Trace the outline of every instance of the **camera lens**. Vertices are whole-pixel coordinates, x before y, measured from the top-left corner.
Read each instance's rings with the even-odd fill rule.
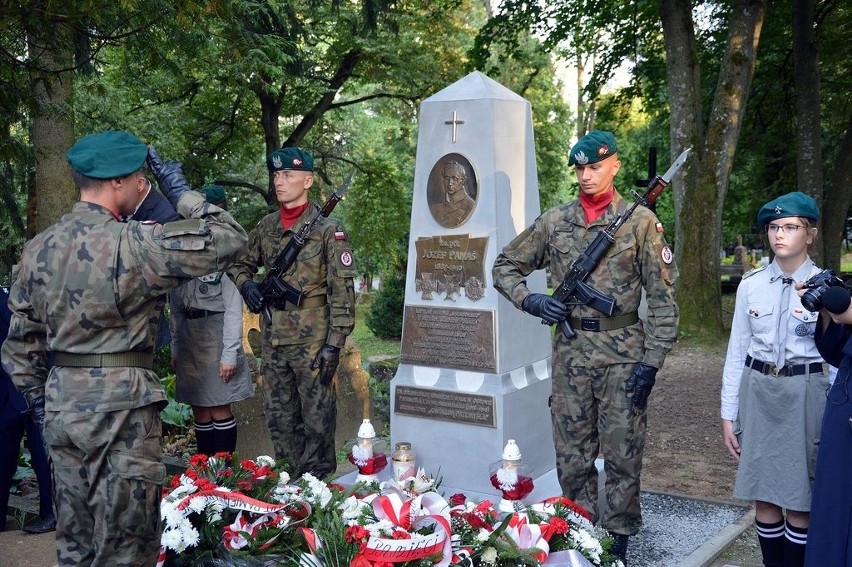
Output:
[[[812,312],[819,311],[822,307],[821,295],[826,287],[821,287],[805,291],[801,297],[801,304],[807,309]]]

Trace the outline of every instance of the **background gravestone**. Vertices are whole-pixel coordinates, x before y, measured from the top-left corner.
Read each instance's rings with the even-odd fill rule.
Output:
[[[501,249],[540,214],[530,103],[479,72],[474,72],[424,101],[421,106],[410,233],[400,366],[391,384],[391,442],[410,441],[419,465],[442,479],[441,490],[448,495],[460,490],[470,495],[497,495],[489,480],[489,466],[499,460],[507,439],[516,439],[531,477],[537,478],[556,466],[547,401],[550,393],[550,328],[512,306],[492,288],[491,267]],[[543,270],[527,278],[531,290],[547,291]]]

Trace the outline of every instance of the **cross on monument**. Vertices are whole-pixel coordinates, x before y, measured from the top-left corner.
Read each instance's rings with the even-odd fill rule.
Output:
[[[453,113],[452,120],[443,122],[447,125],[452,125],[453,130],[452,131],[452,142],[456,144],[457,138],[457,126],[466,122],[457,119],[457,111],[454,110]]]

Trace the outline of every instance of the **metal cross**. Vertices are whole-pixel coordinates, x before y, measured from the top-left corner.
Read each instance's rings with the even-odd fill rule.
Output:
[[[457,126],[466,122],[457,119],[457,111],[454,110],[453,113],[452,120],[448,121],[444,121],[445,125],[452,125],[453,129],[452,132],[452,142],[456,144],[457,138]]]

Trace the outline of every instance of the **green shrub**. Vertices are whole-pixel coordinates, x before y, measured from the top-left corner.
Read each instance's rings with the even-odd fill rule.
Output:
[[[370,313],[367,318],[366,323],[375,336],[383,339],[400,338],[402,333],[403,312],[405,291],[405,275],[403,269],[398,268],[384,277],[380,289],[373,302]]]

